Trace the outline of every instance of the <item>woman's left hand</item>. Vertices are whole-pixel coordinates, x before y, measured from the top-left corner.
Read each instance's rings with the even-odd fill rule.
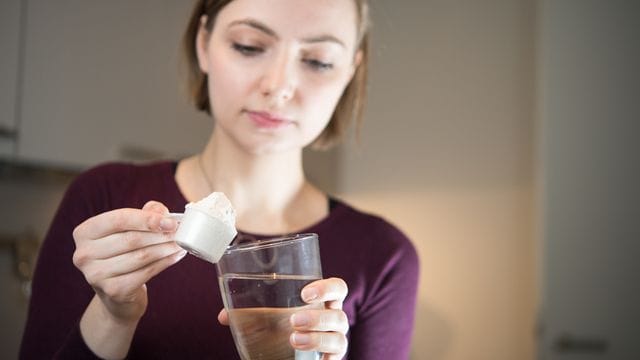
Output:
[[[312,304],[324,303],[324,308],[312,308],[298,311],[290,317],[290,321],[294,331],[290,337],[290,343],[296,349],[308,351],[317,351],[323,353],[323,360],[337,360],[342,359],[346,352],[348,343],[345,335],[349,329],[348,319],[342,308],[343,302],[348,292],[347,284],[341,278],[330,278],[315,281],[304,287],[301,294],[302,299],[307,303]],[[228,313],[223,309],[218,316],[219,322],[224,325],[228,325]]]
[[[303,288],[301,295],[303,300],[310,304],[317,304],[324,303],[324,308],[316,309],[301,310],[292,315],[290,320],[294,331],[290,338],[290,342],[294,348],[301,350],[312,350],[324,353],[323,360],[339,360],[346,354],[348,342],[345,335],[349,329],[348,319],[342,308],[343,302],[348,292],[347,284],[341,278],[330,278],[316,281],[309,284]]]

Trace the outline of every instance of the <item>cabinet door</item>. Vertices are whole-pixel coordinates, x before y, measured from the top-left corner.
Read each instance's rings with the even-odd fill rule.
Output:
[[[2,0],[0,3],[0,117],[0,155],[4,156],[8,156],[12,155],[14,142],[14,136],[16,124],[16,115],[15,111],[16,107],[19,68],[18,64],[19,58],[19,47],[21,16],[20,8],[21,4],[21,0]]]
[[[541,55],[541,136],[542,194],[543,274],[540,357],[547,360],[620,359],[640,359],[640,283],[637,278],[640,273],[640,233],[638,205],[640,198],[640,141],[640,107],[637,102],[640,91],[640,43],[638,39],[640,1],[621,1],[545,0],[540,15],[543,33],[540,43]]]
[[[177,157],[194,152],[203,145],[210,132],[212,120],[197,113],[188,103],[180,63],[180,40],[188,18],[192,1],[158,0],[115,0],[109,1],[65,0],[30,0],[28,4],[25,55],[24,93],[21,104],[22,116],[18,154],[21,159],[77,167],[84,167],[101,161],[134,157]]]

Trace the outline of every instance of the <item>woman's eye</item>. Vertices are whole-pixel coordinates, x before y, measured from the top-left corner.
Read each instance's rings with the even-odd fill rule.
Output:
[[[313,69],[316,70],[321,71],[325,71],[329,70],[333,68],[333,64],[313,59],[304,59],[303,62],[305,63]]]
[[[262,48],[254,46],[245,45],[238,43],[233,43],[232,48],[243,55],[248,56],[254,56],[259,54],[263,52],[264,51]]]

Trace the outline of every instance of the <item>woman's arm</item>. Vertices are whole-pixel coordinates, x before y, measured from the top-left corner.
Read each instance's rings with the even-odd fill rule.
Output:
[[[403,245],[388,257],[388,261],[382,266],[383,271],[379,272],[377,277],[371,281],[371,288],[367,297],[358,311],[357,321],[350,331],[350,344],[347,356],[349,360],[360,359],[374,360],[393,359],[408,359],[413,332],[419,272],[419,263],[417,254],[410,242],[406,240]]]
[[[19,355],[19,359],[49,359],[57,357],[56,353],[65,348],[71,349],[78,358],[91,358],[92,354],[80,337],[79,322],[81,316],[94,294],[81,273],[73,265],[72,258],[75,247],[72,235],[73,229],[84,220],[100,209],[94,207],[85,191],[86,176],[80,175],[68,188],[53,219],[46,236],[43,241],[40,249],[32,283],[32,288],[29,307]]]
[[[177,262],[185,253],[163,231],[171,231],[176,225],[160,226],[167,208],[161,204],[151,201],[142,209],[118,209],[90,217],[94,213],[103,211],[90,202],[92,190],[83,191],[83,181],[75,181],[67,192],[43,245],[34,277],[32,297],[20,354],[21,358],[52,358],[57,357],[92,358],[94,353],[104,358],[124,358],[128,350],[139,319],[145,311],[147,302],[145,282],[167,267]],[[87,221],[77,224],[88,217]]]
[[[146,310],[148,302],[146,282],[165,269],[176,263],[186,255],[186,251],[180,248],[172,239],[172,233],[177,225],[174,220],[165,217],[169,210],[159,202],[150,201],[141,209],[117,209],[97,215],[87,220],[74,229],[73,235],[76,245],[73,261],[96,293],[83,315],[80,324],[81,333],[86,343],[91,350],[102,358],[113,359],[124,358],[127,354],[138,322]]]

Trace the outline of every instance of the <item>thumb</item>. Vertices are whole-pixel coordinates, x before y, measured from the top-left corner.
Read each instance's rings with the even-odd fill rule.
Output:
[[[157,201],[152,200],[145,203],[145,204],[142,208],[142,210],[155,212],[163,215],[169,213],[169,211],[167,207],[163,204],[162,203]]]
[[[229,324],[228,311],[227,313],[226,309],[222,309],[219,313],[217,319],[218,317],[218,320],[221,325],[228,326]]]

